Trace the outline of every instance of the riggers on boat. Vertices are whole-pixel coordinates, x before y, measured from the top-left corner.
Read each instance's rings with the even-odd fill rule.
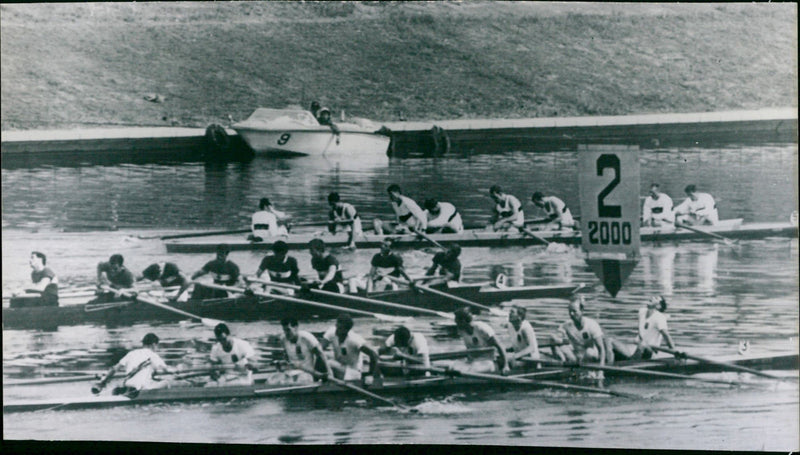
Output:
[[[707,240],[712,238],[709,233],[737,239],[756,239],[770,237],[798,237],[798,227],[790,223],[742,223],[742,219],[721,220],[716,226],[693,226],[693,230],[671,226],[657,227],[642,227],[640,231],[641,241],[671,241],[700,239]],[[309,241],[315,238],[322,238],[329,247],[346,247],[349,242],[348,235],[344,233],[334,235],[309,233],[311,234],[291,234],[259,242],[248,241],[242,236],[223,235],[167,242],[166,246],[168,253],[214,253],[217,244],[223,243],[228,244],[232,250],[271,250],[273,241],[283,240],[291,249],[306,249]],[[443,245],[456,243],[463,247],[498,247],[536,245],[542,242],[526,233],[514,232],[492,232],[475,228],[459,234],[431,234],[427,236]],[[417,235],[378,235],[366,233],[355,239],[358,248],[378,248],[386,238],[394,239],[394,247],[425,247],[430,245],[429,241]],[[536,235],[548,241],[569,244],[581,244],[581,231],[579,230],[536,231]]]
[[[183,402],[200,402],[220,400],[302,396],[336,396],[353,395],[353,391],[331,382],[288,385],[257,384],[253,386],[221,387],[206,388],[200,387],[180,387],[141,391],[135,397],[119,396],[89,396],[60,399],[30,400],[11,402],[4,400],[3,413],[49,410],[68,410],[151,404]],[[404,397],[429,396],[433,394],[448,395],[466,390],[506,389],[512,387],[519,389],[535,389],[540,387],[534,384],[520,384],[455,376],[433,376],[408,379],[385,379],[382,386],[369,386],[369,391],[383,395],[402,393]],[[634,367],[639,370],[685,374],[709,373],[727,371],[725,366],[692,360],[680,360],[673,357],[663,357],[647,361],[625,362],[616,363],[616,367]],[[797,370],[799,361],[797,352],[761,356],[732,356],[715,358],[717,361],[760,370]],[[511,376],[551,381],[572,375],[571,369],[559,368],[514,371]],[[623,371],[606,372],[606,377],[620,377],[629,376]],[[637,378],[643,377],[636,373]]]
[[[183,320],[187,317],[145,303],[127,299],[122,301],[53,307],[2,308],[2,329],[49,329],[61,326],[90,324],[120,326],[149,321],[172,322]],[[169,303],[172,307],[201,317],[233,321],[274,320],[287,316],[303,319],[337,317],[339,311],[278,301],[273,298],[243,297]],[[517,299],[556,298],[566,298],[581,289],[583,285],[569,284],[550,286],[530,286],[501,288],[478,284],[445,288],[448,293],[464,299],[491,305]],[[451,312],[462,306],[458,302],[435,295],[406,289],[371,293],[368,297],[383,301],[438,311]],[[406,310],[329,296],[302,295],[304,299],[321,302],[341,307],[379,313],[399,315],[412,315],[417,314]]]

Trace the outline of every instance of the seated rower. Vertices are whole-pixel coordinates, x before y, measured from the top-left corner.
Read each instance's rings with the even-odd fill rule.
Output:
[[[427,219],[427,233],[462,233],[464,229],[462,219],[460,215],[453,204],[446,202],[439,202],[434,199],[427,199],[424,203],[426,219]]]
[[[382,376],[378,362],[379,358],[377,352],[366,344],[366,342],[362,336],[351,330],[354,324],[349,314],[343,313],[337,317],[335,326],[326,331],[322,340],[323,347],[331,346],[334,358],[330,360],[330,366],[336,378],[347,380],[360,380],[366,384],[366,378],[362,373],[362,353],[370,358],[370,369],[369,373],[373,379],[373,383],[377,385],[382,384]]]
[[[391,234],[402,234],[412,232],[424,232],[427,228],[427,217],[423,211],[415,201],[408,197],[403,195],[399,186],[395,184],[391,184],[387,189],[392,208],[396,216],[396,222],[389,226],[384,226],[381,220],[377,219],[374,222],[374,227],[376,234],[383,235],[385,231]]]
[[[281,324],[283,331],[282,344],[290,369],[284,371],[273,379],[270,379],[270,383],[311,383],[319,379],[324,380],[333,375],[333,373],[320,344],[314,335],[305,330],[300,330],[298,322],[293,316],[281,319]]]
[[[31,276],[31,283],[24,288],[20,289],[13,293],[14,298],[9,305],[12,307],[35,306],[58,306],[58,280],[56,274],[48,267],[46,267],[46,255],[40,252],[35,251],[31,253],[29,263],[32,269]]]
[[[340,293],[345,292],[344,281],[339,262],[332,254],[326,254],[326,248],[325,243],[321,239],[315,238],[310,241],[308,245],[312,257],[311,262],[312,267],[318,274],[318,280],[309,284],[309,288],[320,289],[326,291]]]
[[[109,292],[99,289],[103,286],[115,289],[132,289],[136,278],[123,264],[124,260],[123,256],[119,254],[113,254],[107,262],[100,262],[97,267],[98,293],[97,301],[109,301],[119,297],[119,292]]]
[[[259,211],[253,213],[251,220],[251,225],[252,233],[248,239],[257,242],[263,241],[265,239],[288,234],[288,230],[283,224],[289,218],[287,214],[274,208],[268,198],[262,198],[259,203]]]
[[[659,184],[653,183],[650,188],[649,194],[645,199],[642,210],[642,226],[649,226],[658,227],[666,224],[670,226],[674,224],[675,216],[673,209],[673,200],[666,194],[661,192]]]
[[[176,286],[180,286],[179,291],[167,298],[172,301],[184,301],[188,300],[188,293],[185,288],[188,287],[190,281],[188,277],[181,272],[177,265],[171,262],[161,262],[152,264],[142,271],[142,273],[136,277],[136,281],[147,280],[157,282],[164,288]]]
[[[504,193],[500,186],[494,184],[490,189],[490,195],[495,203],[494,212],[491,220],[492,224],[488,226],[495,231],[505,231],[514,228],[520,228],[524,227],[524,213],[520,201],[513,195]]]
[[[639,309],[638,320],[639,320],[637,340],[635,345],[627,345],[613,339],[609,339],[609,343],[614,353],[615,360],[646,360],[651,358],[654,354],[652,347],[660,347],[665,340],[670,349],[676,349],[669,332],[666,313],[667,303],[663,296],[649,298],[646,306]]]
[[[256,278],[261,278],[265,271],[268,273],[263,277],[268,281],[297,285],[301,284],[297,260],[293,257],[288,255],[289,248],[286,242],[282,241],[275,241],[272,246],[273,254],[265,256],[262,260],[256,273]],[[276,291],[289,294],[294,293],[289,289],[284,289],[277,287],[270,287],[268,292]]]
[[[392,251],[392,241],[389,239],[384,239],[381,244],[380,248],[380,252],[375,254],[372,258],[370,271],[367,277],[367,292],[377,292],[384,291],[389,289],[393,290],[397,289],[397,285],[388,277],[402,277],[411,282],[411,279],[405,271],[402,257]]]
[[[509,321],[513,330],[509,330],[512,340],[513,354],[510,355],[510,367],[513,367],[516,360],[521,359],[539,359],[540,355],[538,347],[538,342],[533,328],[530,323],[525,319],[526,313],[526,309],[520,306],[514,305],[509,313]]]
[[[113,377],[117,370],[124,369],[125,375],[122,386],[114,389],[113,394],[115,395],[136,393],[143,390],[167,388],[173,385],[170,380],[157,380],[153,378],[154,372],[175,373],[177,369],[167,366],[163,359],[155,352],[158,346],[159,340],[158,336],[153,333],[147,333],[142,340],[142,347],[128,352],[115,366],[110,369],[99,383],[92,387],[92,392],[98,394]]]
[[[432,277],[426,280],[427,285],[433,285],[446,283],[450,285],[455,285],[461,281],[462,267],[459,258],[461,252],[461,248],[458,244],[453,244],[448,247],[447,251],[436,253],[433,258],[432,264],[426,272],[426,277]]]
[[[226,324],[220,323],[213,329],[217,342],[212,348],[209,359],[213,367],[220,367],[215,369],[211,377],[212,381],[206,384],[206,387],[244,385],[253,385],[252,373],[256,369],[251,362],[255,360],[255,351],[248,342],[230,335],[230,331]]]
[[[607,349],[603,332],[596,320],[582,315],[585,308],[583,297],[578,298],[568,305],[570,320],[560,325],[557,334],[551,337],[553,356],[564,362],[597,362],[601,365],[613,364],[613,352]]]
[[[401,353],[404,357],[414,357],[418,362],[410,362],[409,359],[401,357],[401,364],[411,363],[415,365],[421,365],[430,369],[430,355],[427,341],[422,333],[412,332],[405,326],[399,326],[385,341],[383,346],[379,349],[379,354],[392,354],[396,356]],[[405,374],[413,373],[410,371],[404,371]],[[427,371],[425,375],[431,375]]]
[[[509,371],[509,366],[506,351],[499,342],[494,331],[489,324],[481,321],[473,321],[473,316],[466,307],[455,311],[455,321],[458,335],[462,338],[467,349],[478,349],[490,347],[495,347],[495,355],[490,359],[482,360],[479,358],[470,358],[467,365],[467,370],[474,372],[498,372],[504,374]]]
[[[355,237],[363,235],[361,218],[352,204],[341,201],[339,194],[335,192],[331,192],[328,196],[328,202],[331,207],[329,214],[329,220],[331,221],[328,226],[329,232],[334,235],[341,225],[344,231],[349,233],[348,246],[351,248],[356,248]]]
[[[537,191],[532,195],[531,200],[536,206],[544,210],[547,216],[541,220],[534,221],[533,224],[543,224],[542,230],[554,230],[569,229],[575,227],[575,222],[569,209],[561,199],[555,196],[546,196],[542,193]]]
[[[216,258],[205,265],[191,276],[192,281],[207,274],[211,274],[214,284],[228,286],[236,286],[242,284],[239,267],[231,261],[227,260],[230,249],[228,245],[224,244],[218,244],[216,250]],[[196,283],[191,298],[193,300],[199,300],[215,298],[224,298],[228,297],[227,291],[209,288],[202,285],[202,283]],[[186,284],[179,292],[183,292],[190,284]]]
[[[676,216],[676,223],[691,225],[716,225],[719,221],[719,216],[714,198],[708,193],[697,192],[695,185],[691,184],[684,189],[688,197],[680,204],[673,209]]]

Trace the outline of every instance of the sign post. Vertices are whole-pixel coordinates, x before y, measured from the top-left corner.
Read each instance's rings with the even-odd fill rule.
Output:
[[[639,260],[640,256],[639,162],[638,147],[592,145],[579,148],[579,183],[580,191],[582,247],[587,254],[586,261],[611,295],[615,297]]]

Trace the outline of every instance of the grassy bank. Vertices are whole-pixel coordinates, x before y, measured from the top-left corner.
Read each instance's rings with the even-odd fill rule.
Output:
[[[385,121],[501,117],[527,117],[709,111],[797,105],[797,12],[795,4],[639,5],[496,3],[209,3],[0,5],[0,48],[2,55],[2,130],[107,125],[179,125],[194,126],[246,117],[256,106],[279,107],[319,99],[334,110]],[[158,94],[163,101],[155,103],[144,99],[147,94]]]

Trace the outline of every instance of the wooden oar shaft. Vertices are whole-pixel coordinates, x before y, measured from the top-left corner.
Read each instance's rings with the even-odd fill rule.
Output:
[[[484,310],[492,312],[494,310],[489,307],[445,292],[423,285],[415,285],[419,288],[426,292],[446,298],[450,299],[457,302],[470,306]]]
[[[428,241],[437,247],[446,250],[446,249],[442,244],[435,240],[424,232],[425,231],[420,231],[414,230],[413,232],[417,234],[420,237]]]
[[[750,368],[726,362],[717,361],[697,356],[682,352],[680,353],[677,351],[669,348],[659,347],[654,347],[650,347],[657,351],[665,352],[674,355],[683,355],[687,358],[701,362],[721,366],[733,370],[741,371],[768,378],[782,380],[782,378]]]
[[[551,242],[536,234],[533,231],[523,226],[522,227],[518,227],[519,230],[524,233],[542,243],[546,245],[550,245]]]
[[[695,377],[690,375],[686,375],[666,372],[645,370],[632,367],[618,367],[606,365],[588,364],[575,364],[565,363],[558,361],[544,360],[522,359],[527,363],[539,363],[543,365],[552,366],[574,368],[579,368],[602,371],[623,373],[633,375],[670,378],[676,379],[691,380],[700,382],[717,383],[730,385],[732,381],[719,380]]]
[[[161,240],[165,240],[185,238],[189,238],[198,237],[219,235],[236,234],[247,233],[251,232],[251,229],[246,229],[227,230],[221,231],[210,231],[195,233],[179,234],[163,236],[160,237]]]
[[[733,242],[731,239],[715,233],[702,230],[682,223],[676,222],[675,224],[676,228],[681,228],[700,234],[709,236],[717,239],[722,240],[727,244],[732,244]]]
[[[332,376],[328,376],[328,380],[340,386],[354,391],[371,398],[376,401],[401,409],[406,409],[403,406],[390,399],[381,396],[350,383]],[[316,372],[303,368],[300,369],[313,376],[314,376]]]
[[[135,297],[137,301],[141,302],[190,318],[201,322],[205,325],[213,326],[220,321],[204,318],[157,301],[143,296],[136,295]],[[133,292],[122,290],[116,290],[107,286],[101,287],[108,292],[118,292],[122,295],[133,297]]]
[[[12,380],[3,380],[3,386],[17,386],[40,385],[64,383],[77,382],[81,382],[91,380],[98,380],[102,376],[98,374],[87,374],[85,375],[78,375],[66,377],[38,378],[34,379],[20,380],[16,381]]]

